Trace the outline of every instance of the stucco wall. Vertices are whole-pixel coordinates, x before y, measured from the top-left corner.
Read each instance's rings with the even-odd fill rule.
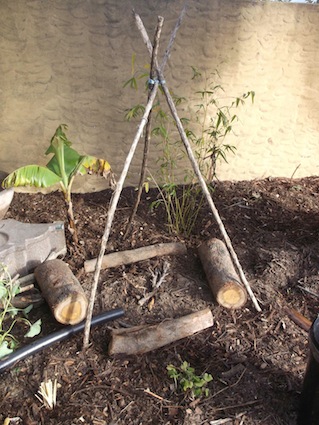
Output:
[[[137,54],[137,63],[141,66],[149,62],[146,49],[136,28],[131,13],[132,6],[140,14],[148,30],[152,35],[159,14],[165,18],[161,47],[162,54],[183,3],[178,0],[25,0],[0,1],[0,112],[1,116],[0,137],[0,170],[8,172],[20,166],[31,163],[46,164],[44,153],[57,126],[61,123],[69,124],[69,135],[77,151],[107,158],[118,175],[121,171],[125,157],[136,131],[137,123],[126,123],[123,118],[125,109],[135,103],[144,101],[144,93],[140,98],[122,85],[130,77],[132,52]],[[241,121],[236,127],[236,134],[229,138],[229,143],[237,145],[237,154],[229,157],[229,164],[220,164],[218,178],[239,180],[275,176],[298,177],[318,174],[319,134],[319,49],[319,6],[303,4],[269,3],[236,0],[190,0],[186,16],[178,33],[166,72],[166,80],[169,87],[179,94],[191,99],[190,66],[194,65],[205,71],[218,69],[226,96],[237,95],[252,89],[256,92],[255,105],[247,104],[237,112]],[[142,141],[133,162],[126,184],[137,184],[142,147]],[[97,179],[78,182],[77,190],[100,190],[106,185]],[[153,145],[151,153],[151,166],[153,170],[159,154]]]

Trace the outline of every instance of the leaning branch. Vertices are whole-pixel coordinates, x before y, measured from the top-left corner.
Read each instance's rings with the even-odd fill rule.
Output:
[[[142,119],[137,132],[125,161],[123,169],[110,202],[104,233],[102,237],[101,246],[95,269],[94,278],[89,301],[88,310],[85,326],[84,333],[83,348],[86,349],[89,344],[89,337],[94,304],[97,287],[104,254],[109,237],[114,216],[121,192],[133,157],[144,128],[147,122],[149,114],[156,96],[158,86],[158,82],[155,82],[147,105],[146,106]]]
[[[221,219],[218,211],[214,203],[206,183],[202,175],[192,150],[190,144],[180,119],[172,97],[167,87],[163,82],[165,81],[163,73],[161,69],[157,67],[158,78],[162,83],[162,88],[172,115],[175,121],[181,138],[184,145],[190,161],[201,186],[203,192],[206,198],[226,244],[235,265],[237,269],[242,282],[244,285],[257,311],[260,312],[261,308],[245,276],[242,268],[223,223]],[[150,54],[152,54],[152,49],[145,27],[141,32],[144,42],[147,46]],[[144,36],[148,38],[148,40],[144,40]]]
[[[135,217],[141,198],[145,179],[147,162],[148,158],[151,135],[152,109],[149,115],[147,124],[145,130],[144,149],[143,154],[143,158],[141,168],[140,177],[137,194],[134,206],[131,213],[126,229],[124,236],[124,239],[126,239],[130,231],[132,223]],[[151,82],[155,80],[156,76],[156,72],[155,63],[157,56],[159,44],[160,37],[163,24],[163,18],[159,16],[158,18],[158,22],[154,38],[154,46],[152,49],[151,63],[150,70],[150,81],[148,87],[148,101],[151,93],[152,86]]]
[[[149,114],[152,108],[157,92],[159,81],[155,80],[151,93],[135,137],[133,141],[129,152],[125,161],[123,169],[111,199],[107,217],[107,221],[105,227],[101,242],[101,246],[95,269],[93,283],[90,296],[87,315],[84,332],[83,347],[85,350],[89,344],[89,337],[95,299],[101,268],[101,266],[106,247],[108,241],[115,212],[124,183],[126,177],[138,143],[142,135],[143,130],[148,120]],[[168,47],[165,54],[168,59],[172,43]],[[156,57],[154,62],[157,64]],[[184,12],[183,8],[182,15]]]

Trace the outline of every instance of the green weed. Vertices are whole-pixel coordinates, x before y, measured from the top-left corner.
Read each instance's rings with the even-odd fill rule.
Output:
[[[180,388],[183,392],[187,393],[192,400],[199,398],[203,396],[207,397],[209,394],[209,388],[207,388],[207,384],[213,380],[212,374],[205,373],[198,375],[195,374],[195,370],[187,361],[183,361],[179,367],[177,367],[171,364],[167,365],[168,376],[174,380],[175,388]]]
[[[0,358],[4,357],[14,351],[18,344],[18,341],[12,333],[13,329],[17,323],[23,324],[28,329],[24,336],[30,338],[40,333],[41,329],[41,319],[37,320],[33,325],[27,318],[27,315],[32,308],[32,304],[24,309],[15,308],[12,304],[13,298],[21,291],[18,283],[12,279],[7,269],[4,265],[0,265]],[[25,317],[20,317],[22,313]]]

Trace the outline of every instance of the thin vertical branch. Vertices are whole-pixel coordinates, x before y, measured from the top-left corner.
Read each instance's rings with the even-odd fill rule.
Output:
[[[183,8],[181,12],[173,30],[171,34],[169,42],[162,61],[160,69],[163,71],[169,58],[173,44],[175,40],[177,33],[186,12],[187,5],[187,1],[185,1]],[[133,10],[133,13],[138,30],[141,32],[143,41],[146,45],[149,52],[150,56],[152,56],[153,47],[146,30],[144,25],[139,15]],[[155,60],[156,69],[158,70],[159,65],[156,57]]]
[[[152,111],[151,109],[148,119],[145,130],[145,138],[144,145],[143,158],[141,168],[140,177],[137,194],[134,206],[131,213],[124,236],[124,240],[126,238],[131,228],[132,223],[136,214],[140,201],[143,190],[144,180],[145,182],[146,169],[148,157],[151,134]],[[154,38],[154,45],[152,49],[151,61],[150,72],[150,79],[148,95],[148,101],[151,93],[152,83],[156,77],[156,61],[158,50],[160,37],[163,24],[164,20],[161,16],[159,16]]]

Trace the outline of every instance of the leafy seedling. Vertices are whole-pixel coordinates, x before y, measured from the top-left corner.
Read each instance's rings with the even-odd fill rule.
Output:
[[[187,393],[192,400],[199,398],[203,396],[207,397],[209,394],[209,390],[207,387],[208,383],[213,380],[212,374],[204,373],[201,375],[196,375],[195,370],[187,361],[183,361],[179,367],[177,367],[171,364],[167,365],[168,376],[174,380],[175,388],[180,388],[183,392]]]
[[[28,330],[24,336],[30,338],[31,338],[37,335],[41,332],[41,318],[32,324],[27,318],[28,313],[30,312],[33,306],[31,305],[23,309],[19,309],[13,306],[12,303],[13,298],[20,292],[20,288],[17,282],[12,279],[7,269],[4,265],[0,265],[0,359],[10,354],[14,351],[18,344],[16,337],[12,333],[13,329],[17,323],[27,326]]]
[[[54,135],[51,140],[50,145],[44,154],[54,154],[46,166],[33,165],[29,165],[19,168],[8,175],[1,184],[4,188],[24,186],[30,186],[40,188],[47,188],[59,184],[67,206],[67,213],[70,231],[74,242],[78,243],[78,238],[75,224],[71,194],[72,186],[74,179],[77,175],[95,174],[110,178],[111,183],[113,183],[113,178],[110,165],[106,160],[86,155],[81,155],[71,147],[72,143],[66,136],[67,125],[61,124],[56,130]]]

